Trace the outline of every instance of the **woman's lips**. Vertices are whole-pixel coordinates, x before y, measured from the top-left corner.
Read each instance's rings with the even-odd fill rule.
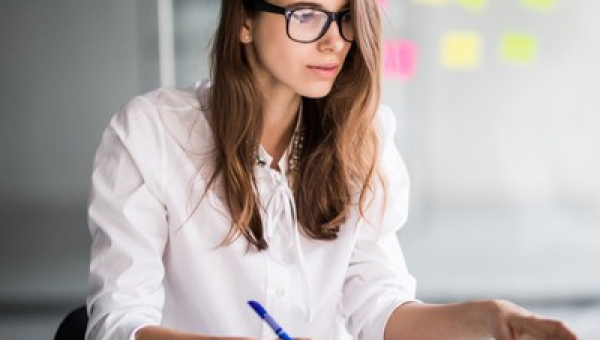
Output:
[[[321,65],[310,65],[309,64],[308,69],[312,71],[313,73],[322,78],[329,79],[335,77],[337,74],[338,68],[338,64],[323,64]]]

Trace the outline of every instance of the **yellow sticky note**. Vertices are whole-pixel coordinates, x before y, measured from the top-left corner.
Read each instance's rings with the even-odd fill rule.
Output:
[[[472,11],[479,12],[485,9],[489,1],[485,0],[454,0],[455,3],[467,9]]]
[[[557,4],[557,0],[520,0],[520,1],[523,6],[538,10],[551,10],[555,8]]]
[[[425,5],[438,6],[444,5],[448,3],[450,1],[448,0],[413,0],[414,2]]]
[[[538,42],[532,35],[519,32],[506,32],[503,36],[501,40],[500,52],[503,60],[510,63],[525,64],[530,64],[536,60],[538,48]]]
[[[481,39],[477,33],[464,31],[466,32],[449,32],[444,35],[442,39],[442,51],[441,60],[443,66],[452,69],[471,69],[475,68],[479,65],[481,57]]]

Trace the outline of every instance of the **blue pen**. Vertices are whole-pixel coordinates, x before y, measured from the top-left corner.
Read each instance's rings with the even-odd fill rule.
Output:
[[[248,301],[248,303],[253,309],[271,328],[280,339],[285,340],[293,340],[277,323],[267,312],[259,302],[253,301]]]

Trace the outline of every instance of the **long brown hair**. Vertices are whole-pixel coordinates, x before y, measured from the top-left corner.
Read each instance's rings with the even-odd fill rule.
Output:
[[[376,0],[350,0],[355,29],[355,38],[344,65],[329,94],[325,97],[317,99],[303,98],[302,124],[305,130],[304,142],[293,187],[299,223],[305,234],[316,239],[334,239],[348,215],[350,207],[358,203],[361,216],[367,204],[369,191],[377,174],[378,152],[378,139],[372,124],[380,101],[381,37],[381,25],[379,9]],[[222,176],[223,193],[232,218],[232,226],[225,245],[242,235],[255,247],[262,250],[268,247],[264,238],[258,199],[255,194],[255,180],[252,170],[256,163],[255,154],[262,130],[263,115],[260,91],[255,82],[239,36],[245,14],[242,0],[222,0],[219,25],[214,37],[211,53],[211,70],[212,84],[209,95],[210,120],[215,140],[215,168],[208,186],[215,185],[217,177]]]

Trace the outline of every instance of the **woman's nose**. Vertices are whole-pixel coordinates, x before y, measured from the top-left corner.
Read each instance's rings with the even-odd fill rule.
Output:
[[[346,42],[341,35],[340,30],[338,25],[334,20],[328,28],[324,35],[319,41],[319,47],[321,51],[326,52],[338,52],[342,50]]]

